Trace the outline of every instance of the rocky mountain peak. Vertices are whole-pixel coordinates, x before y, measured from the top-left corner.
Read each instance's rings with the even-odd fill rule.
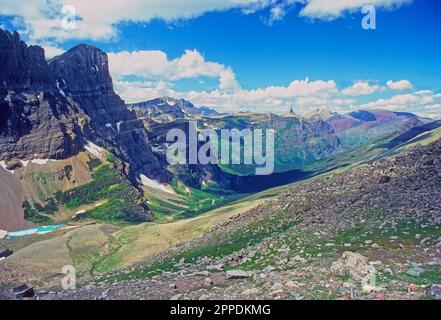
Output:
[[[140,117],[149,117],[160,122],[166,122],[175,119],[190,118],[196,116],[208,116],[221,115],[217,111],[208,107],[195,107],[190,101],[183,99],[178,99],[166,96],[138,103],[128,104],[129,109],[134,110]]]
[[[328,120],[333,117],[337,115],[337,113],[333,112],[332,111],[328,109],[323,109],[319,108],[314,110],[306,112],[303,116],[307,119],[314,120]]]
[[[195,107],[190,101],[183,99],[177,99],[172,97],[166,96],[165,96],[157,99],[157,102],[160,103],[166,104],[169,106],[175,106],[182,109],[194,109]]]
[[[48,65],[56,78],[62,90],[71,95],[74,100],[78,103],[91,119],[92,132],[86,133],[87,138],[97,143],[130,164],[128,173],[134,182],[139,174],[145,174],[151,177],[155,177],[160,180],[164,179],[163,171],[152,151],[148,141],[148,137],[142,122],[136,118],[135,114],[127,109],[123,100],[114,92],[108,64],[108,57],[106,53],[95,47],[85,44],[81,44],[74,47],[65,53],[50,60]]]
[[[107,54],[101,50],[93,46],[85,44],[79,44],[63,54],[52,59],[48,63],[51,70],[60,82],[62,89],[74,95],[84,95],[93,96],[105,94],[109,92],[113,92],[113,86],[111,77],[109,71]]]

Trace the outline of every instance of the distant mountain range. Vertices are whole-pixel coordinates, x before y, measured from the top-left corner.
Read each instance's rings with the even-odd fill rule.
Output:
[[[176,99],[169,97],[163,97],[138,103],[127,104],[127,107],[131,110],[135,111],[138,117],[144,117],[152,119],[159,122],[170,122],[177,119],[191,119],[197,117],[207,117],[224,115],[209,107],[196,107],[189,101],[182,99]]]

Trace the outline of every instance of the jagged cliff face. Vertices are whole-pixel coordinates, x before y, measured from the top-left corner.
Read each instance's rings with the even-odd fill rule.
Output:
[[[60,159],[77,153],[83,147],[82,127],[87,124],[88,118],[79,105],[71,99],[67,98],[57,89],[56,80],[51,74],[44,57],[44,52],[42,48],[35,46],[28,47],[19,37],[17,33],[13,34],[0,30],[0,152],[0,160],[45,158]]]
[[[141,174],[163,181],[168,180],[165,172],[152,152],[145,129],[141,121],[137,119],[135,114],[127,109],[124,102],[114,91],[108,67],[108,58],[104,52],[94,47],[86,45],[78,45],[62,55],[46,62],[43,49],[37,46],[28,46],[20,39],[19,35],[0,30],[0,160],[23,159],[61,159],[77,154],[88,140],[95,142],[118,156],[126,163],[125,172],[134,180]]]
[[[35,46],[27,46],[24,42],[20,40],[18,33],[11,34],[0,29],[0,64],[1,68],[0,77],[0,88],[16,91],[27,90],[32,92],[45,91],[52,91],[55,87],[55,82],[48,68],[45,60],[44,51],[41,47]]]
[[[22,41],[17,33],[13,34],[0,30],[0,156],[1,186],[6,196],[0,198],[2,205],[0,209],[0,226],[5,229],[25,227],[26,223],[23,204],[27,203],[31,207],[37,202],[45,205],[47,199],[52,199],[56,205],[61,206],[61,202],[53,200],[52,193],[59,191],[64,179],[59,173],[70,167],[70,171],[78,171],[74,165],[86,144],[90,141],[108,150],[124,161],[116,161],[118,170],[111,178],[121,182],[127,189],[128,196],[120,201],[127,201],[112,209],[122,213],[120,218],[129,221],[148,221],[153,219],[137,190],[128,184],[127,179],[121,176],[121,170],[135,184],[137,179],[141,174],[163,181],[167,178],[161,165],[152,152],[143,123],[130,111],[126,108],[125,104],[113,90],[112,81],[108,70],[107,55],[99,49],[85,45],[80,45],[49,62],[45,60],[43,48],[35,46],[28,46]],[[39,177],[29,183],[20,173],[23,160],[35,159],[63,159],[68,163],[61,169],[52,167],[47,164],[35,169]],[[37,189],[41,178],[44,184],[50,184],[44,197],[37,200],[32,197],[32,187]],[[28,209],[28,220],[38,224],[34,218],[41,215],[36,208]],[[88,165],[85,159],[84,170],[90,174]],[[77,178],[68,181],[73,185],[77,182]],[[115,170],[110,165],[108,170]],[[46,183],[47,176],[51,182]]]
[[[161,181],[168,180],[155,156],[152,152],[145,129],[141,120],[137,119],[135,114],[127,109],[123,100],[114,92],[111,77],[109,72],[107,55],[102,51],[94,47],[82,44],[75,47],[63,54],[49,61],[49,67],[52,73],[56,77],[61,89],[73,98],[91,119],[91,131],[86,131],[85,136],[89,139],[96,141],[120,157],[129,164],[126,172],[134,178],[141,172]]]

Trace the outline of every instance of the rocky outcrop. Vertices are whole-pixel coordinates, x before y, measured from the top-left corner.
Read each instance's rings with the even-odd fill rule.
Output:
[[[340,259],[333,263],[331,267],[331,271],[336,273],[342,276],[350,276],[357,280],[361,280],[367,273],[368,259],[361,254],[355,252],[345,251]]]
[[[82,128],[88,121],[86,114],[82,111],[81,107],[57,88],[56,80],[51,74],[44,57],[44,52],[42,48],[34,46],[28,47],[19,37],[18,33],[13,34],[0,30],[0,156],[0,160],[19,159],[51,158],[55,159],[64,158],[76,153],[83,147]]]
[[[49,67],[60,85],[61,90],[72,96],[73,100],[80,105],[91,120],[90,124],[91,130],[85,132],[86,138],[92,140],[114,153],[129,164],[126,171],[134,180],[141,173],[161,181],[167,180],[167,176],[152,151],[142,121],[137,119],[135,113],[128,110],[124,102],[114,91],[108,65],[108,59],[106,53],[92,46],[82,44],[49,61]]]
[[[44,50],[40,47],[36,46],[27,46],[24,42],[20,40],[20,36],[16,32],[12,34],[6,31],[0,30],[0,64],[1,68],[0,77],[0,89],[5,89],[17,91],[22,90],[27,90],[32,92],[45,91],[52,91],[55,87],[55,82],[47,66],[44,54]]]

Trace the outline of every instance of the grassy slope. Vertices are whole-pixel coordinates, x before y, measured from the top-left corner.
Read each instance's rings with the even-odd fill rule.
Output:
[[[114,237],[114,245],[112,253],[95,266],[94,272],[107,272],[119,267],[129,266],[133,264],[144,260],[151,255],[163,252],[179,242],[193,239],[199,237],[207,231],[214,225],[230,217],[248,210],[259,203],[261,201],[244,201],[211,211],[198,217],[167,223],[157,224],[153,223],[127,227],[118,232]]]
[[[144,196],[148,199],[148,204],[151,211],[160,222],[194,217],[232,202],[247,195],[233,193],[232,191],[219,189],[213,185],[204,186],[200,189],[193,188],[184,186],[181,182],[175,181],[172,184],[175,194],[166,193],[146,187],[143,188],[144,192]]]
[[[82,218],[109,223],[137,223],[149,220],[143,208],[138,205],[140,196],[137,191],[123,175],[109,162],[104,159],[91,158],[85,153],[81,153],[81,165],[67,165],[63,168],[54,169],[54,165],[33,167],[32,173],[27,167],[23,177],[24,185],[33,186],[37,190],[41,190],[45,187],[44,192],[40,191],[41,195],[38,201],[28,197],[23,205],[25,218],[35,224],[49,224],[59,222],[69,222],[76,213],[83,211]],[[83,179],[81,184],[76,184],[79,168],[82,170],[81,174],[88,179]],[[74,164],[78,157],[64,161]],[[63,162],[55,163],[59,167]],[[69,168],[68,173],[64,172]]]
[[[45,287],[49,287],[58,284],[59,279],[53,276],[60,272],[63,265],[72,265],[78,270],[78,276],[88,276],[91,272],[96,273],[108,272],[121,267],[129,266],[135,263],[140,262],[150,256],[164,251],[181,241],[190,240],[200,236],[214,225],[232,216],[246,211],[261,201],[244,201],[211,211],[197,217],[168,223],[148,223],[131,226],[118,226],[107,224],[98,224],[82,226],[68,232],[62,231],[50,234],[21,239],[8,240],[8,246],[18,250],[15,254],[1,263],[17,272],[30,283]]]

